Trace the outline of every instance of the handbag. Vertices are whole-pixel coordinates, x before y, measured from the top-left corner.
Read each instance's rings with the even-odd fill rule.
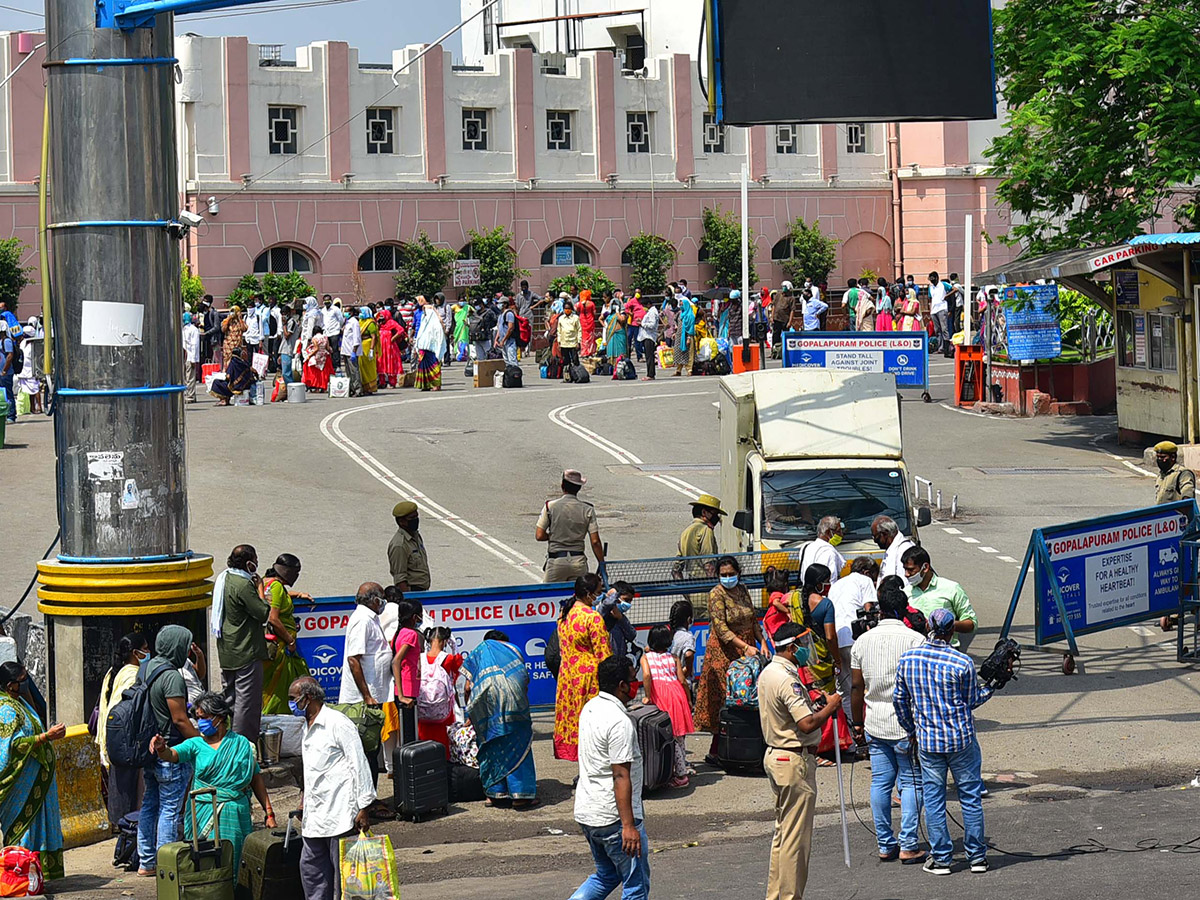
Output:
[[[381,735],[385,720],[385,714],[381,708],[371,707],[364,702],[343,704],[325,703],[325,705],[344,714],[357,728],[364,752],[368,755],[378,752],[382,742]]]
[[[252,355],[251,366],[253,370],[257,373],[260,378],[266,374],[268,366],[269,359],[266,354],[257,352]]]

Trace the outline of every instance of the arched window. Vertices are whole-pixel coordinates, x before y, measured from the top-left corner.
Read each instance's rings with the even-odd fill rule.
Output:
[[[403,247],[399,244],[380,244],[370,248],[361,255],[358,260],[358,269],[362,272],[393,272],[398,271],[402,258]]]
[[[620,261],[622,266],[629,266],[633,265],[633,260],[631,250],[631,245],[625,247],[622,252]]]
[[[253,268],[254,274],[286,274],[292,272],[304,274],[310,274],[314,271],[311,259],[303,252],[295,248],[284,246],[276,246],[263,251],[255,260]]]
[[[772,261],[779,261],[791,259],[793,255],[793,242],[790,234],[781,239],[773,245],[771,252],[771,257]]]
[[[541,257],[541,266],[567,266],[592,265],[592,254],[589,248],[579,243],[571,241],[560,241],[546,248]]]
[[[703,263],[708,262],[710,258],[709,250],[703,242],[698,246],[697,258],[698,262]]]

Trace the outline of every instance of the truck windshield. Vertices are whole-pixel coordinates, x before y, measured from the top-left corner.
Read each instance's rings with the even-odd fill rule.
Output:
[[[827,515],[839,516],[844,525],[844,541],[871,541],[870,525],[876,516],[887,515],[894,519],[902,534],[910,534],[910,527],[901,471],[894,469],[862,469],[858,470],[818,471],[814,470],[766,472],[762,475],[763,524],[762,538],[777,541],[799,541],[815,539],[818,520]]]

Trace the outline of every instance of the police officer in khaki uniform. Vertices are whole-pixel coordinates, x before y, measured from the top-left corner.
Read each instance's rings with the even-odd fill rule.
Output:
[[[1195,497],[1195,474],[1177,462],[1178,446],[1172,441],[1162,441],[1155,445],[1156,459],[1160,474],[1156,480],[1156,505]]]
[[[760,675],[758,684],[760,717],[766,748],[764,767],[775,796],[776,822],[771,847],[766,900],[802,900],[807,878],[816,801],[816,751],[824,724],[841,706],[841,696],[835,693],[825,695],[825,706],[817,710],[800,680],[798,667],[807,663],[809,650],[802,637],[808,630],[797,623],[784,623],[773,636],[776,654]]]
[[[393,513],[398,529],[388,545],[389,566],[394,585],[403,592],[430,590],[431,578],[428,558],[423,539],[419,533],[419,512],[416,504],[411,501],[401,501],[394,506]]]
[[[544,583],[571,582],[588,572],[585,551],[585,541],[589,541],[596,559],[598,571],[604,564],[604,548],[599,536],[597,519],[593,505],[578,499],[578,493],[587,481],[578,470],[564,470],[561,483],[563,496],[546,502],[536,524],[535,535],[536,541],[548,543],[547,559],[544,565]]]
[[[691,508],[693,520],[683,531],[680,537],[678,555],[682,557],[715,556],[718,552],[717,542],[715,536],[715,528],[726,513],[721,507],[718,499],[710,494],[702,494],[693,501]]]

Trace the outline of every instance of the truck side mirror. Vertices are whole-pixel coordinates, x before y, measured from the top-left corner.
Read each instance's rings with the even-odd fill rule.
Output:
[[[748,534],[753,534],[753,524],[752,515],[750,510],[740,510],[733,515],[732,523],[735,528]]]
[[[924,527],[930,525],[932,521],[932,516],[930,508],[926,507],[918,508],[917,517],[917,523],[918,527]]]

